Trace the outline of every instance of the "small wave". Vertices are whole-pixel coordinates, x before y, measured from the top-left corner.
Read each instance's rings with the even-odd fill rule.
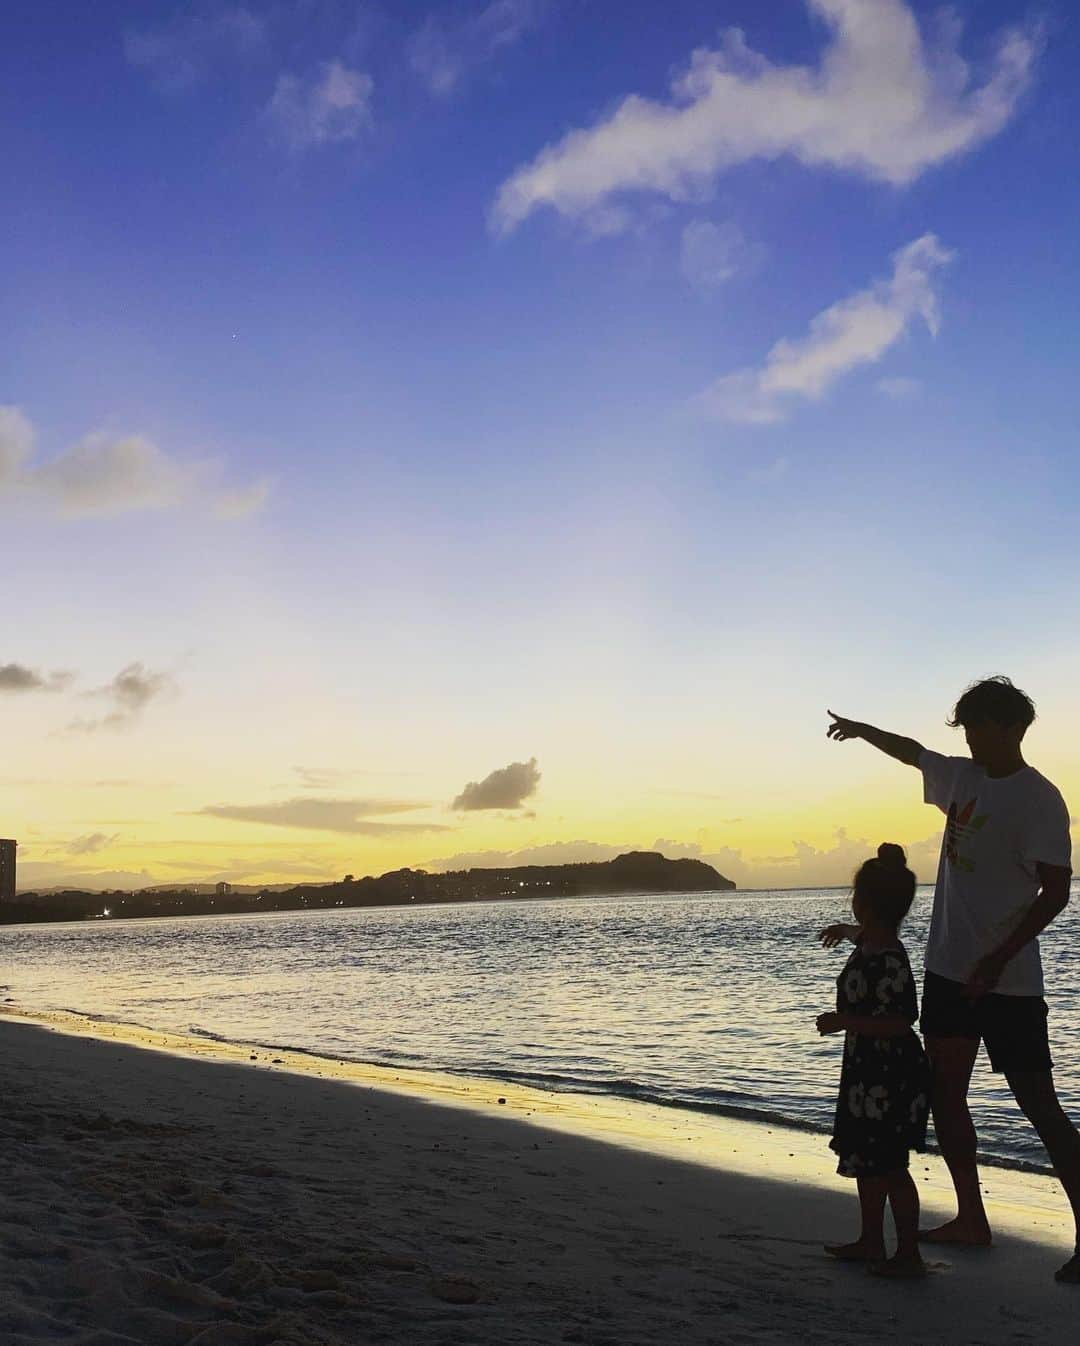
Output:
[[[114,1023],[123,1026],[145,1028],[150,1028],[151,1026],[142,1024],[135,1021],[119,1020],[113,1015],[94,1012],[79,1008],[64,1006],[55,1006],[55,1012],[67,1014],[94,1022],[103,1023]]]
[[[695,1097],[691,1092],[663,1091],[637,1080],[612,1078],[598,1079],[553,1072],[535,1072],[487,1067],[456,1067],[439,1066],[444,1073],[472,1078],[491,1079],[559,1092],[609,1096],[684,1111],[752,1120],[813,1133],[828,1134],[828,1127],[806,1118],[745,1103]]]
[[[225,1036],[200,1027],[196,1025],[192,1025],[186,1030],[189,1035],[225,1044],[229,1043],[231,1040]]]

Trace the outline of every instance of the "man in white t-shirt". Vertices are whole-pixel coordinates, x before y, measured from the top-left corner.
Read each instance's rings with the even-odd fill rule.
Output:
[[[925,801],[943,810],[946,821],[927,948],[921,1025],[934,1069],[933,1111],[936,1134],[955,1186],[959,1212],[954,1220],[921,1236],[932,1242],[987,1247],[992,1237],[981,1195],[976,1161],[976,1135],[966,1099],[980,1040],[985,1042],[993,1070],[1003,1073],[1018,1103],[1041,1137],[1077,1219],[1077,1252],[1056,1274],[1059,1281],[1080,1284],[1080,1135],[1062,1109],[1054,1087],[1038,936],[1068,904],[1071,871],[1070,816],[1058,788],[1024,761],[1020,744],[1036,713],[1032,701],[1006,678],[996,677],[973,684],[958,701],[949,725],[963,727],[971,758],[941,756],[908,739],[833,714],[828,736],[839,741],[858,738],[922,772]]]

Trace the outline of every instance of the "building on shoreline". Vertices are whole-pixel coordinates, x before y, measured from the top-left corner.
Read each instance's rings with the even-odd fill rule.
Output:
[[[16,892],[16,860],[17,842],[12,839],[0,839],[0,901],[12,900]]]

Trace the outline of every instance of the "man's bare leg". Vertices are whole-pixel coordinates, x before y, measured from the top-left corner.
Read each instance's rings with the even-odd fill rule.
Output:
[[[955,1218],[936,1228],[920,1231],[920,1238],[928,1242],[983,1247],[991,1245],[992,1234],[983,1203],[976,1160],[976,1134],[967,1103],[968,1088],[979,1045],[978,1040],[955,1037],[948,1038],[927,1036],[927,1050],[933,1066],[932,1111],[937,1140],[950,1172],[957,1198],[958,1212]]]
[[[1080,1284],[1080,1134],[1062,1108],[1056,1094],[1052,1072],[1042,1071],[1007,1073],[1006,1078],[1017,1102],[1040,1136],[1071,1206],[1076,1226],[1076,1252],[1056,1273],[1056,1279],[1065,1283]]]

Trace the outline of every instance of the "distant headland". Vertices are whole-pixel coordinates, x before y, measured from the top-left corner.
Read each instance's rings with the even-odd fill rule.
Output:
[[[406,868],[358,879],[348,875],[340,882],[240,891],[223,882],[208,891],[203,887],[150,888],[134,891],[89,892],[70,890],[18,894],[0,903],[0,924],[98,919],[121,919],[325,909],[594,896],[618,894],[732,891],[737,885],[701,859],[669,859],[657,852],[630,852],[604,862],[492,869],[480,868],[438,874]]]

